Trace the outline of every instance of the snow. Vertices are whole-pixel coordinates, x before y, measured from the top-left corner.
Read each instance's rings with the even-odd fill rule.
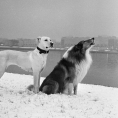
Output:
[[[118,118],[118,88],[107,87],[103,86],[95,85],[79,84],[78,91],[78,95],[71,95],[73,96],[59,94],[51,95],[47,95],[43,93],[35,94],[26,90],[27,86],[33,83],[33,76],[29,75],[22,75],[10,73],[5,73],[3,77],[0,80],[0,118]],[[41,80],[42,82],[44,78],[42,76]]]

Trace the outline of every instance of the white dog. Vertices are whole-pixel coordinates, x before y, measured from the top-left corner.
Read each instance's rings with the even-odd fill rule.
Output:
[[[9,50],[0,51],[0,76],[1,78],[4,73],[6,69],[9,65],[16,65],[27,71],[33,72],[34,80],[34,93],[38,93],[39,92],[40,82],[40,75],[46,64],[47,57],[49,52],[50,47],[53,47],[53,43],[49,37],[38,37],[37,39],[38,43],[37,48],[35,50],[26,52],[17,51]]]

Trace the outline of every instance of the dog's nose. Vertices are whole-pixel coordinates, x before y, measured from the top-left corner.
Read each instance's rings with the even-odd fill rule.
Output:
[[[53,47],[53,42],[50,42],[50,46]]]
[[[95,40],[96,39],[92,38],[92,42],[95,43],[94,39]]]
[[[91,45],[95,45],[95,43],[94,38],[91,38],[90,41],[91,41]]]
[[[91,38],[93,41],[93,43],[95,39],[93,38],[95,37]]]

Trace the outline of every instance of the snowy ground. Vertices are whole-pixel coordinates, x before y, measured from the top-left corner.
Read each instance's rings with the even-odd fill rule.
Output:
[[[118,118],[118,88],[113,88],[93,85],[79,84],[78,90],[78,94],[77,96],[73,95],[74,96],[62,95],[58,95],[60,94],[54,95],[48,95],[41,93],[37,94],[29,93],[26,89],[27,86],[33,83],[33,77],[29,75],[24,75],[5,73],[3,77],[0,80],[0,118]]]

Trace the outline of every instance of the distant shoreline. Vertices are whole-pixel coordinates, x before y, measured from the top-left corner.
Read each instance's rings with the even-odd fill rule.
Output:
[[[7,46],[0,46],[0,50],[13,50],[26,51],[30,51],[35,49],[35,47],[19,47],[15,46],[11,47]],[[96,53],[113,53],[117,54],[118,52],[118,51],[114,50],[101,50],[103,49],[97,50],[93,48],[91,51],[91,52]],[[49,49],[52,51],[65,51],[69,48],[51,48],[53,49]]]

